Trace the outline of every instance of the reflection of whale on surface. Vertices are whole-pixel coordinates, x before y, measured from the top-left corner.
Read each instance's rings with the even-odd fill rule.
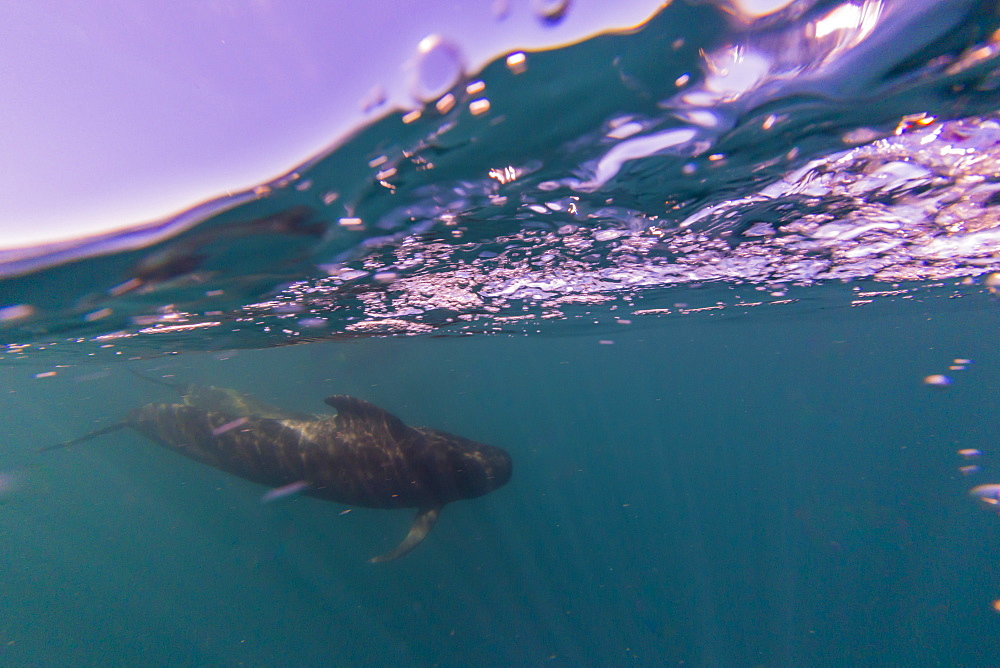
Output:
[[[128,426],[169,449],[229,473],[271,487],[296,486],[306,495],[346,504],[379,508],[419,508],[408,535],[395,549],[371,560],[388,561],[405,555],[424,539],[446,503],[481,496],[504,485],[511,477],[511,459],[505,450],[433,429],[407,426],[399,418],[361,399],[337,394],[326,399],[326,403],[337,410],[336,416],[287,417],[296,414],[269,407],[230,389],[184,387],[182,404],[151,403],[128,412],[124,420],[49,449],[69,446]]]

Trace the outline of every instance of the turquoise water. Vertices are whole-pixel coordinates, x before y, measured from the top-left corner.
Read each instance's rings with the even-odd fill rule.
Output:
[[[0,516],[6,589],[2,637],[5,663],[273,665],[387,663],[414,665],[658,664],[725,665],[990,665],[995,654],[1000,618],[990,607],[1000,588],[994,563],[999,545],[995,516],[977,507],[966,493],[971,484],[995,480],[996,308],[993,298],[969,298],[817,312],[807,317],[698,319],[648,326],[621,326],[608,346],[594,336],[375,340],[234,353],[222,359],[203,354],[138,365],[144,370],[249,390],[275,403],[300,410],[322,410],[321,397],[336,391],[368,398],[414,423],[430,425],[507,448],[516,462],[512,483],[487,497],[449,505],[424,545],[397,563],[372,565],[365,559],[392,546],[405,530],[411,511],[354,510],[298,496],[261,506],[262,488],[178,457],[127,431],[41,459],[31,449],[77,435],[139,403],[166,399],[170,390],[144,383],[117,367],[93,380],[88,366],[38,381],[24,369],[5,368],[4,465],[23,471],[23,487],[7,495]],[[975,360],[945,391],[924,387],[920,379],[959,356]],[[968,478],[958,473],[960,448],[981,448],[986,471]]]
[[[975,485],[996,484],[997,295],[1000,279],[997,12],[990,2],[871,2],[852,27],[829,28],[834,4],[819,3],[743,25],[713,5],[673,3],[642,29],[525,57],[526,70],[505,55],[420,110],[392,110],[279,180],[140,229],[61,246],[1,252],[0,568],[6,586],[0,612],[0,660],[6,665],[890,665],[992,665],[1000,637],[997,508],[968,494]],[[143,403],[177,401],[173,391],[132,374],[232,388],[296,412],[329,413],[322,398],[345,393],[373,402],[405,420],[505,448],[515,462],[512,482],[485,496],[448,505],[425,542],[399,562],[369,564],[404,536],[413,511],[352,508],[295,495],[262,504],[267,489],[184,459],[125,429],[59,452],[36,451],[110,424]]]

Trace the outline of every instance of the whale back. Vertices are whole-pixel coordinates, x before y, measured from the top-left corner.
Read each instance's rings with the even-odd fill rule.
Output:
[[[508,483],[512,473],[511,458],[505,450],[442,431],[405,425],[398,417],[362,399],[338,394],[325,400],[338,414],[323,417],[287,411],[263,403],[234,390],[192,385],[179,388],[182,403],[151,403],[132,410],[122,420],[66,442],[46,447],[42,451],[67,448],[129,426],[166,448],[204,464],[271,488],[285,496],[289,488],[317,498],[353,505],[381,508],[417,508],[408,535],[394,549],[373,558],[372,562],[392,561],[410,552],[425,539],[446,503],[484,495]]]
[[[225,413],[183,404],[147,404],[127,414],[126,423],[150,439],[189,458],[252,481],[273,487],[304,481],[306,495],[347,504],[379,508],[438,507],[454,501],[481,496],[505,484],[511,476],[510,456],[503,450],[442,431],[405,425],[399,418],[366,401],[341,394],[327,399],[338,415],[304,420],[266,418]]]

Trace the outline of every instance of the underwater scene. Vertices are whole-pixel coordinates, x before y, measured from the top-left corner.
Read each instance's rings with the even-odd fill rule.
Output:
[[[218,197],[152,223],[63,241],[0,249],[0,574],[0,661],[5,665],[135,665],[692,666],[996,665],[1000,640],[1000,475],[998,433],[1000,242],[1000,5],[986,0],[862,0],[757,2],[667,2],[642,24],[547,49],[509,50],[474,71],[448,35],[430,35],[416,47],[410,106],[369,99],[371,119],[276,180]],[[581,7],[565,1],[531,3],[538,21],[556,25]]]

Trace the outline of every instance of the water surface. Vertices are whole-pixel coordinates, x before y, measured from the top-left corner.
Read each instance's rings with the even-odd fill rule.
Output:
[[[0,558],[7,581],[0,646],[6,664],[607,665],[990,665],[999,639],[996,513],[967,494],[974,485],[995,483],[998,286],[996,8],[975,2],[869,2],[797,6],[754,22],[705,4],[673,3],[640,29],[545,52],[503,55],[480,72],[460,74],[448,92],[417,109],[393,110],[279,180],[128,233],[1,255],[4,419],[0,424]],[[426,542],[398,563],[367,564],[405,531],[410,512],[354,509],[295,496],[260,504],[268,490],[178,457],[127,431],[44,457],[36,449],[78,436],[146,402],[171,400],[171,392],[129,372],[235,388],[294,411],[324,412],[323,397],[346,393],[372,401],[404,419],[503,447],[514,457],[513,481],[486,497],[449,505]],[[951,383],[924,384],[935,373]]]

